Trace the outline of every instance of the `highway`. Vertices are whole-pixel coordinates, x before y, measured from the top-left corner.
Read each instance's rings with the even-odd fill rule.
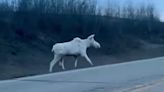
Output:
[[[53,73],[35,76],[19,78],[15,79],[9,80],[0,81],[0,92],[146,92],[147,91],[140,90],[139,91],[136,89],[143,89],[146,87],[151,88],[153,87],[148,87],[153,83],[157,83],[156,87],[157,89],[158,85],[162,85],[164,83],[159,83],[157,82],[164,79],[164,57],[160,57],[158,58],[140,60],[124,63],[108,65],[101,66],[88,68],[74,70],[56,73]],[[152,92],[156,92],[158,91],[150,91]]]

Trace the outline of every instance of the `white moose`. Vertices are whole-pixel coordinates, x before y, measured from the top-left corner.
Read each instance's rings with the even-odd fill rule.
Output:
[[[94,35],[90,35],[87,39],[82,39],[78,37],[74,38],[72,41],[61,43],[57,43],[54,45],[53,46],[52,51],[54,54],[54,58],[50,63],[49,72],[52,72],[53,67],[58,61],[59,63],[62,67],[63,71],[65,69],[64,65],[64,61],[63,57],[66,56],[74,56],[75,58],[75,67],[77,67],[78,57],[81,56],[85,58],[92,66],[93,64],[92,62],[87,55],[86,51],[88,47],[91,47],[100,48],[100,44],[96,41],[94,40],[94,36],[96,35],[92,34]]]

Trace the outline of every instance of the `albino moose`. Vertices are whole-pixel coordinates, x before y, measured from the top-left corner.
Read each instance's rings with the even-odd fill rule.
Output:
[[[82,39],[78,37],[74,38],[72,41],[61,43],[57,43],[54,45],[53,46],[52,51],[54,54],[54,58],[50,63],[49,72],[52,72],[53,67],[58,61],[59,63],[62,67],[63,71],[65,69],[64,64],[64,56],[74,56],[75,58],[75,67],[77,67],[78,57],[81,56],[85,58],[91,65],[93,65],[92,61],[89,58],[86,52],[87,50],[87,48],[91,47],[100,48],[100,44],[98,42],[94,40],[94,36],[96,35],[92,34],[94,35],[90,35],[87,39]]]

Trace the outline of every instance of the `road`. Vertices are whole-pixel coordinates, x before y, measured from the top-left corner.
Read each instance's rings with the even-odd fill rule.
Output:
[[[160,79],[162,80],[155,81],[151,83],[148,83],[144,85],[141,85],[137,87],[137,86],[128,90],[127,92],[164,92],[164,79]]]
[[[159,91],[142,91],[154,87],[158,89],[157,87],[162,86],[164,83],[162,82],[160,83],[159,81],[164,79],[164,57],[158,57],[160,58],[155,58],[151,59],[141,60],[125,63],[109,65],[102,66],[89,68],[73,70],[64,72],[54,73],[36,76],[20,78],[15,79],[11,80],[0,81],[0,92],[161,92]]]

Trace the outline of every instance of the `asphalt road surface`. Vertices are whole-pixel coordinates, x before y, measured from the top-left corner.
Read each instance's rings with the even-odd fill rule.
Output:
[[[155,58],[151,59],[141,60],[125,63],[109,65],[101,66],[90,68],[81,69],[77,70],[73,70],[64,72],[54,73],[36,76],[20,78],[15,79],[11,80],[0,81],[0,92],[164,92],[164,82],[160,81],[164,79],[164,57],[159,57],[161,58]]]

